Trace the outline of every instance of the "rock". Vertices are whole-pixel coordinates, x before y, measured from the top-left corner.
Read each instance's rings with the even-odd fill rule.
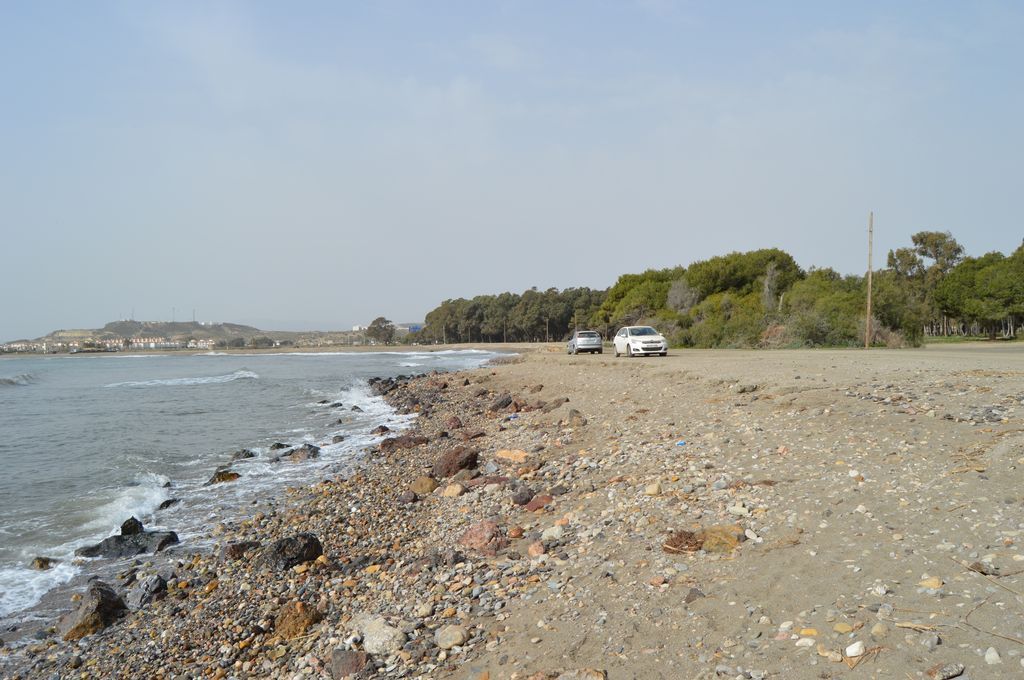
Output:
[[[331,441],[332,444],[337,444],[342,442],[346,440],[344,435],[333,435]]]
[[[449,625],[439,628],[435,633],[435,645],[441,649],[447,650],[465,643],[470,637],[468,630],[464,627],[459,625]]]
[[[328,668],[331,677],[337,680],[350,677],[358,674],[367,666],[370,661],[369,655],[365,652],[347,650],[343,648],[335,648],[332,652]]]
[[[123,522],[120,528],[120,535],[125,536],[134,535],[143,533],[144,530],[142,522],[134,516]]]
[[[320,447],[306,443],[282,455],[294,462],[299,462],[314,459],[318,457],[321,451]]]
[[[409,504],[417,502],[419,499],[416,493],[410,490],[406,490],[397,496],[397,501],[401,504]]]
[[[586,669],[578,669],[565,671],[556,676],[555,680],[607,680],[608,676],[606,671],[602,670],[588,668]]]
[[[125,536],[117,535],[106,538],[98,544],[77,549],[74,553],[79,556],[90,557],[118,558],[158,552],[170,545],[178,543],[178,535],[172,531],[144,531],[143,533],[133,534]]]
[[[36,556],[29,565],[33,570],[44,571],[51,569],[55,565],[59,563],[58,559],[42,556]]]
[[[1003,663],[997,650],[993,647],[989,647],[986,651],[984,655],[984,659],[987,665],[995,665]]]
[[[260,542],[256,541],[242,541],[240,542],[233,542],[229,543],[223,547],[220,553],[221,558],[227,560],[236,560],[240,559],[248,552],[260,547]]]
[[[687,593],[684,597],[684,601],[686,604],[690,604],[696,600],[705,598],[706,596],[701,590],[695,587],[691,587]]]
[[[175,498],[171,498],[162,502],[158,507],[158,511],[167,509],[176,505],[180,503],[180,499]]]
[[[138,582],[128,593],[126,603],[129,608],[133,610],[137,610],[150,603],[164,596],[167,590],[167,583],[159,574],[154,574]]]
[[[322,546],[317,537],[309,533],[301,533],[294,536],[283,538],[264,548],[256,558],[258,564],[281,571],[285,571],[299,564],[314,560],[323,553]]]
[[[511,499],[514,504],[522,506],[528,504],[536,495],[532,489],[526,486],[520,486],[512,494]]]
[[[546,494],[535,495],[523,508],[528,512],[535,512],[544,509],[544,507],[553,501],[553,496]]]
[[[382,424],[371,430],[371,434],[375,435],[379,435],[386,434],[392,430],[387,426]]]
[[[741,394],[748,393],[752,393],[758,389],[758,385],[754,384],[746,384],[742,385],[737,385],[735,389],[737,393]]]
[[[103,582],[96,580],[91,583],[74,611],[61,618],[58,624],[58,630],[65,641],[77,640],[106,628],[119,618],[126,609],[125,603],[110,586]]]
[[[438,483],[434,478],[427,476],[419,476],[410,486],[410,490],[416,494],[422,496],[430,494],[438,487]]]
[[[870,633],[872,637],[877,639],[881,639],[887,636],[889,631],[888,626],[881,622],[877,623],[871,628]]]
[[[285,449],[290,448],[288,444],[285,444],[280,442],[276,442],[270,445],[269,450],[273,451]]]
[[[522,464],[529,458],[529,454],[525,451],[521,450],[517,450],[501,449],[494,454],[496,458],[518,464]]]
[[[552,542],[560,540],[564,534],[564,529],[559,525],[555,525],[545,529],[541,535],[541,541]]]
[[[226,469],[215,471],[215,473],[206,484],[207,486],[222,483],[234,481],[242,477],[239,473]]]
[[[469,527],[458,540],[459,544],[478,551],[487,556],[495,556],[497,552],[507,546],[507,541],[496,522],[489,520],[485,520]]]
[[[575,428],[582,427],[587,425],[587,420],[577,409],[570,409],[567,418],[567,424],[571,427]]]
[[[382,616],[372,617],[363,615],[354,619],[354,627],[362,634],[364,650],[373,656],[385,656],[397,653],[401,650],[406,640],[406,634],[397,628],[390,626]]]
[[[294,638],[305,633],[310,627],[323,620],[324,616],[315,608],[299,600],[293,600],[284,606],[275,619],[275,630],[276,635],[286,640]]]
[[[242,460],[254,458],[256,457],[256,453],[249,449],[244,448],[240,450],[233,453],[231,457],[232,461]]]
[[[661,495],[662,491],[661,483],[657,482],[649,484],[645,487],[644,492],[645,495],[653,497]]]
[[[965,666],[960,663],[950,663],[946,664],[938,664],[927,671],[927,675],[934,680],[950,680],[961,676],[965,670]]]
[[[452,498],[460,496],[465,493],[466,489],[462,484],[457,483],[453,483],[447,485],[443,490],[441,495],[448,498]]]
[[[450,451],[446,452],[439,457],[434,464],[432,470],[432,476],[435,478],[446,478],[454,475],[461,470],[477,467],[479,451],[460,446]]]
[[[544,545],[541,541],[535,541],[528,546],[527,550],[527,554],[531,557],[537,557],[546,553],[546,549]]]
[[[858,641],[846,647],[845,652],[845,656],[849,658],[855,658],[863,655],[866,650],[865,643],[862,641]]]
[[[493,412],[497,412],[507,408],[513,403],[513,397],[508,393],[504,393],[499,396],[489,405],[488,410]]]
[[[463,427],[463,422],[458,416],[454,415],[445,419],[444,423],[446,428],[450,430],[458,429]]]
[[[380,443],[380,449],[382,453],[391,453],[398,450],[413,448],[429,442],[429,439],[425,436],[413,434],[408,434],[399,436],[387,438]]]
[[[558,397],[544,404],[541,408],[542,413],[546,414],[550,413],[562,405],[568,402],[568,398],[562,397]]]

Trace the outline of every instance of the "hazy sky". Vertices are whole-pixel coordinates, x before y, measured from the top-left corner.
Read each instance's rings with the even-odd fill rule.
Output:
[[[779,246],[805,266],[832,267],[844,273],[865,272],[867,212],[875,210],[875,265],[918,230],[950,230],[972,256],[1020,245],[1024,139],[1024,5],[1016,2],[599,2],[30,2],[0,2],[0,300],[0,341],[39,336],[57,328],[94,327],[132,313],[140,320],[191,319],[248,322],[268,329],[345,328],[383,315],[397,322],[416,321],[445,298],[549,287],[608,287],[621,274],[678,265],[737,250]]]

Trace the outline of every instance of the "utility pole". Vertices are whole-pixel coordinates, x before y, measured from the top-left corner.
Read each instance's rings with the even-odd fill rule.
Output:
[[[873,236],[873,210],[869,214],[868,237],[868,259],[867,282],[867,298],[866,321],[865,344],[866,349],[870,347],[872,332],[872,258]]]

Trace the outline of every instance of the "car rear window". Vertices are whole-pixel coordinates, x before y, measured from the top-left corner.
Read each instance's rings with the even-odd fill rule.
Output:
[[[577,337],[586,338],[597,338],[599,337],[598,333],[594,332],[579,332]]]

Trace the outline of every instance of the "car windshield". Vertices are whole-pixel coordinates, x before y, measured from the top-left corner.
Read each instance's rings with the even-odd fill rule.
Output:
[[[599,338],[598,333],[594,332],[579,332],[576,337],[583,338]]]
[[[638,336],[649,336],[658,334],[654,328],[650,327],[636,327],[630,330],[631,335]]]

